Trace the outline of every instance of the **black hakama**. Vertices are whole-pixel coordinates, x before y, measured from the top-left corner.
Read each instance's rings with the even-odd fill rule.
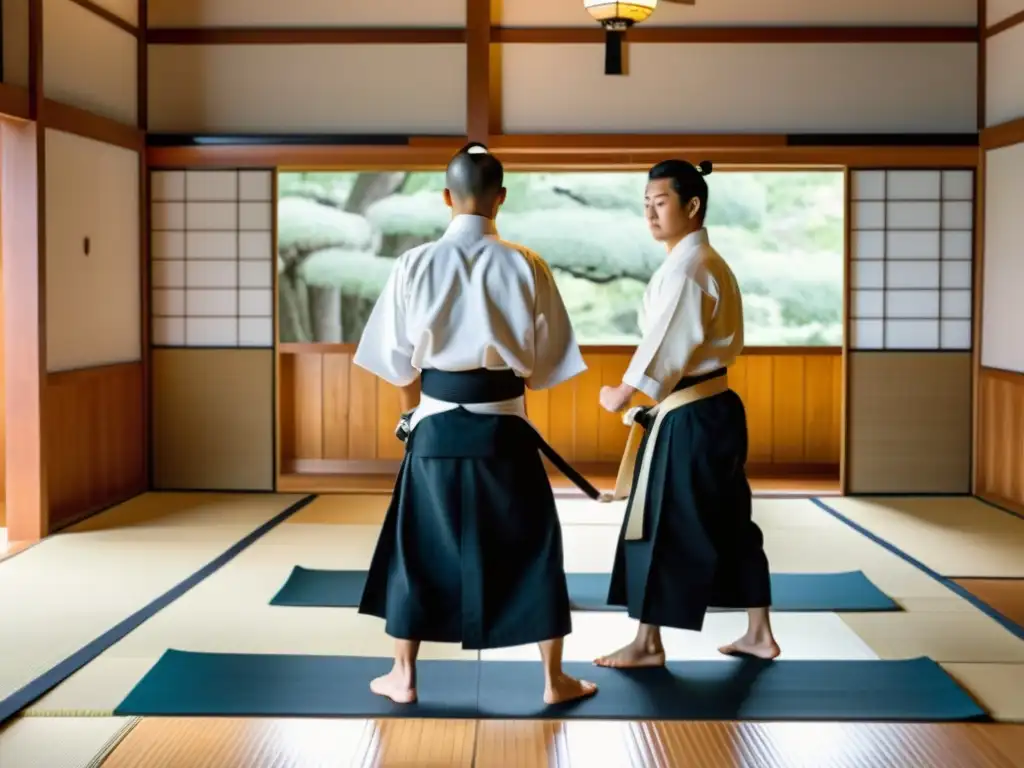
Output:
[[[460,408],[424,418],[409,436],[395,488],[371,564],[359,611],[385,619],[387,633],[394,638],[460,644],[468,650],[507,647],[563,637],[572,631],[560,526],[550,482],[538,451],[538,435],[529,423],[515,415],[479,415]],[[495,393],[470,400],[455,400],[450,393],[427,391],[432,383],[424,370],[423,393],[452,402],[484,402],[504,399]]]
[[[752,493],[745,473],[748,439],[745,409],[737,393],[729,390],[673,410],[664,417],[652,456],[642,539],[625,541],[626,520],[616,550],[608,602],[626,607],[630,616],[646,624],[700,631],[708,607],[735,608],[769,607],[771,602],[770,574],[761,531],[752,518]],[[706,376],[683,379],[675,391],[724,373],[724,369]],[[634,471],[634,489],[644,450],[649,450],[646,433],[642,440]]]

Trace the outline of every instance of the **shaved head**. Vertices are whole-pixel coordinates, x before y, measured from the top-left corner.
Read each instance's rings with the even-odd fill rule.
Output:
[[[482,144],[469,144],[453,157],[446,170],[446,187],[453,203],[471,205],[476,208],[485,209],[493,208],[503,197],[503,167],[500,161],[488,152]]]

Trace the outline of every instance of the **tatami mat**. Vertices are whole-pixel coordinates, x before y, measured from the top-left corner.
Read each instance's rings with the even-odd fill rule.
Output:
[[[168,648],[205,652],[369,656],[387,657],[393,648],[381,621],[349,609],[287,608],[268,604],[295,566],[339,570],[368,568],[388,498],[350,494],[318,498],[96,659],[30,708],[28,715],[109,714]],[[1018,719],[1008,684],[1018,684],[1024,667],[1024,643],[943,584],[804,499],[756,499],[755,516],[763,531],[772,570],[777,573],[863,571],[877,586],[900,603],[906,612],[879,614],[773,614],[772,620],[786,659],[901,659],[929,656],[940,662],[999,717]],[[263,521],[239,499],[278,499],[277,507],[260,512],[267,519],[291,502],[290,497],[230,497],[239,504],[215,516],[216,522],[188,507],[169,523],[161,516],[136,515],[133,525],[109,533],[102,524],[91,523],[89,554],[97,561],[75,567],[94,568],[108,580],[93,588],[152,597],[153,588],[113,577],[115,572],[133,572],[154,559],[157,573],[186,567],[177,549],[205,548],[217,536],[231,544]],[[567,572],[609,571],[612,563],[623,505],[600,505],[581,499],[559,499]],[[566,646],[566,659],[585,662],[625,644],[634,635],[636,623],[618,613],[577,613]],[[702,633],[664,632],[670,659],[721,660],[716,647],[739,636],[746,626],[743,613],[710,613]],[[61,610],[74,613],[74,605],[50,601],[44,609],[22,608],[40,626],[35,640],[49,639]],[[423,659],[471,659],[477,656],[454,645],[424,644]],[[537,659],[536,646],[483,652],[484,659]],[[55,567],[50,577],[55,595],[67,579],[67,572]],[[874,509],[869,516],[873,523],[906,514]],[[949,528],[959,519],[947,504],[940,504]],[[82,614],[95,609],[90,599],[81,597]],[[190,496],[195,505],[211,504],[210,497]],[[182,516],[194,518],[195,525],[177,525]]]
[[[772,625],[783,651],[782,658],[790,660],[868,660],[879,658],[837,615],[825,613],[807,614],[792,613],[772,615]],[[637,622],[622,614],[573,612],[573,632],[565,640],[565,660],[570,661],[591,661],[597,657],[614,651],[630,642],[636,634]],[[714,613],[708,615],[701,633],[669,629],[662,630],[668,660],[719,661],[728,659],[717,651],[718,647],[735,640],[745,632],[747,619],[744,613]],[[536,645],[482,651],[483,660],[523,660],[540,659]]]
[[[0,599],[4,620],[0,625],[0,699],[9,696],[209,563],[245,536],[303,497],[299,496],[260,494],[150,494],[141,496],[65,532],[52,537],[0,564]]]
[[[13,720],[0,731],[0,765],[4,768],[96,768],[137,722],[139,718],[26,718]]]
[[[915,612],[891,613],[884,616],[865,614],[844,614],[842,619],[884,659],[905,659],[925,655],[938,662],[1007,663],[1024,663],[1024,643],[995,621],[979,611],[975,610],[951,615],[947,612]]]
[[[823,499],[826,505],[942,575],[948,577],[1024,577],[1024,520],[970,497],[890,497],[848,498]]]
[[[989,712],[994,719],[1006,722],[1024,722],[1024,664],[992,664],[944,663],[940,665]],[[1024,751],[1018,756],[1024,764]]]

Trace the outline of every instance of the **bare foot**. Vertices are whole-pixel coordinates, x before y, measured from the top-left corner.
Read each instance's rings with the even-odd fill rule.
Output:
[[[609,655],[598,658],[594,663],[599,666],[614,668],[638,668],[661,667],[665,665],[665,653],[663,648],[655,650],[636,643],[632,643]]]
[[[410,675],[395,667],[390,673],[372,680],[369,687],[373,693],[387,698],[398,704],[407,704],[416,702],[417,696],[415,687],[411,685]]]
[[[766,638],[750,637],[745,635],[733,643],[720,647],[718,652],[730,656],[748,656],[771,661],[780,655],[781,650],[774,638],[770,636]]]
[[[546,685],[544,695],[544,702],[549,705],[559,704],[592,696],[597,693],[597,686],[591,682],[574,678],[564,674],[562,674]]]

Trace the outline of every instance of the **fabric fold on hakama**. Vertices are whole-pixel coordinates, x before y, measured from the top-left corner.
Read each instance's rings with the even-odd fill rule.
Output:
[[[746,608],[769,606],[771,601],[770,575],[760,528],[753,522],[751,493],[745,472],[748,438],[744,405],[735,391],[727,390],[666,413],[654,445],[650,445],[650,431],[645,431],[634,468],[633,486],[626,509],[632,508],[643,456],[651,450],[642,536],[637,540],[627,540],[628,513],[623,523],[615,555],[608,603],[625,606],[630,616],[644,623],[700,631],[709,607]],[[675,392],[710,378],[705,376],[682,380]]]
[[[561,637],[571,633],[570,605],[563,561],[561,530],[549,479],[537,449],[535,429],[523,418],[509,415],[482,415],[459,408],[424,418],[410,434],[394,492],[371,564],[359,611],[385,619],[387,633],[395,638],[452,643],[474,650],[521,645]]]

